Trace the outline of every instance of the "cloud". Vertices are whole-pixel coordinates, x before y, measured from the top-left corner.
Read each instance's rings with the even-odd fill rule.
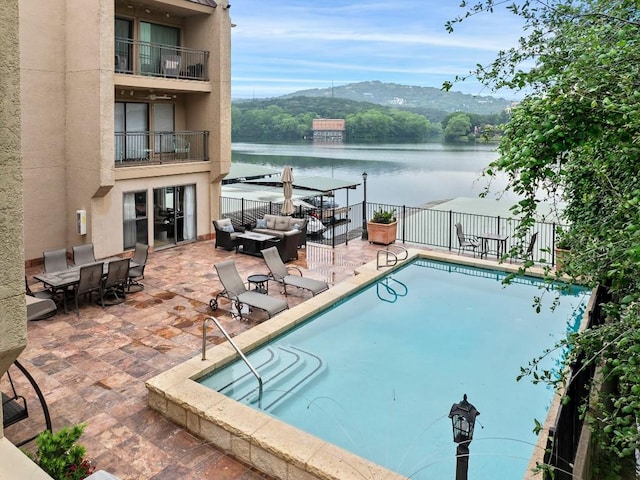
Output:
[[[310,4],[304,0],[284,0],[274,3],[245,0],[233,5],[232,20],[239,25],[232,32],[232,90],[234,97],[261,92],[275,96],[305,88],[326,88],[328,81],[339,83],[378,80],[403,84],[440,87],[445,80],[452,80],[456,75],[465,76],[479,63],[489,63],[498,51],[516,45],[521,27],[502,11],[458,24],[453,35],[444,30],[444,22],[462,13],[458,7],[440,0],[405,1],[396,3],[374,1],[362,2],[339,0],[324,4]],[[472,92],[485,89],[476,81],[469,80],[461,88]],[[286,91],[287,79],[290,90]]]

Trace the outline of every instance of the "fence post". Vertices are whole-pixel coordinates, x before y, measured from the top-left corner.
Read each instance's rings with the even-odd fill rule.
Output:
[[[405,243],[406,233],[406,209],[406,205],[403,205],[402,208],[402,243]]]
[[[449,227],[448,232],[449,242],[449,251],[452,251],[452,241],[453,221],[453,212],[451,209],[449,212]]]
[[[243,197],[241,200],[241,225],[245,225],[245,200]]]

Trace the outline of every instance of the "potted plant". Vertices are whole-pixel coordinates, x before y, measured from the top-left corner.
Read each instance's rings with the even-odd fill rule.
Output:
[[[367,224],[368,239],[370,243],[374,243],[388,245],[395,242],[397,233],[397,222],[395,216],[396,209],[386,210],[382,209],[374,211],[372,218]]]

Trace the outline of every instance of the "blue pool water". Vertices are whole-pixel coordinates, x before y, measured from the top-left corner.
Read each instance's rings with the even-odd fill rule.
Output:
[[[543,294],[543,310],[536,315],[532,299],[542,293],[536,280],[528,277],[506,287],[502,283],[505,274],[421,259],[414,262],[352,296],[275,341],[247,355],[265,382],[261,409],[283,421],[415,480],[455,478],[455,450],[448,413],[452,404],[461,400],[464,392],[481,413],[470,449],[469,479],[522,479],[535,445],[534,418],[543,422],[554,393],[548,387],[532,384],[529,378],[516,382],[520,369],[571,330],[577,330],[587,302],[587,292],[579,289],[561,295],[559,306],[552,312],[549,308],[557,292]],[[257,381],[240,362],[201,380],[205,385],[257,408]],[[548,357],[546,368],[553,368],[561,352]]]

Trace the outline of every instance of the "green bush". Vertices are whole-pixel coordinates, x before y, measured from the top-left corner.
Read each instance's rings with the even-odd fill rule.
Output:
[[[55,480],[82,480],[94,472],[95,468],[88,460],[84,459],[86,451],[85,447],[76,443],[86,427],[86,423],[71,426],[70,428],[64,427],[55,433],[48,431],[41,433],[36,440],[37,448],[35,453],[28,456]]]

